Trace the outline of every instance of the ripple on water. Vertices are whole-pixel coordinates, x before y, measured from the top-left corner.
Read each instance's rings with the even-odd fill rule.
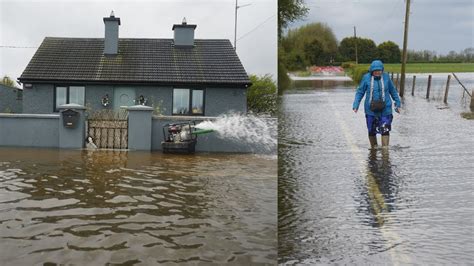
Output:
[[[0,163],[0,238],[0,258],[4,263],[14,265],[26,265],[47,263],[90,265],[117,263],[142,263],[152,265],[158,263],[208,263],[222,264],[229,261],[238,264],[262,263],[275,264],[276,257],[276,158],[261,158],[251,155],[226,155],[164,156],[160,153],[140,153],[106,152],[86,153],[75,151],[12,149],[0,148],[0,158],[6,153],[11,160]]]
[[[473,236],[472,223],[473,209],[472,184],[474,140],[471,136],[474,131],[474,124],[461,118],[457,107],[447,110],[438,110],[435,104],[419,97],[406,97],[401,115],[395,114],[390,149],[369,150],[364,114],[355,114],[350,110],[354,96],[353,88],[340,87],[325,91],[309,88],[294,94],[290,93],[283,96],[279,126],[279,134],[282,141],[279,151],[278,215],[279,219],[279,262],[290,264],[408,264],[417,263],[421,265],[442,264],[470,264],[473,259],[474,249],[472,243]]]

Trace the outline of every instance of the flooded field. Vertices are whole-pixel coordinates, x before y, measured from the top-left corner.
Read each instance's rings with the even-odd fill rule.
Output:
[[[401,115],[395,113],[391,136],[391,147],[387,150],[370,151],[363,111],[356,114],[351,111],[355,86],[349,83],[307,82],[297,84],[294,90],[289,91],[282,97],[279,124],[279,182],[278,186],[279,242],[279,263],[284,264],[340,264],[401,265],[411,264],[426,265],[469,265],[474,259],[474,204],[473,188],[474,158],[474,122],[461,118],[460,113],[468,108],[460,99],[463,91],[457,91],[453,81],[447,108],[439,108],[443,102],[423,99],[422,94],[423,85],[420,78],[420,86],[412,98],[410,82]],[[433,83],[434,88],[445,86],[446,77],[440,77],[438,82]],[[471,88],[474,81],[471,77],[465,85]]]
[[[198,154],[190,156],[177,156],[154,153],[108,151],[67,151],[61,150],[0,148],[0,260],[2,265],[41,265],[45,263],[75,265],[146,265],[184,263],[219,265],[229,262],[237,264],[275,264],[277,260],[277,176],[276,156],[217,154]]]

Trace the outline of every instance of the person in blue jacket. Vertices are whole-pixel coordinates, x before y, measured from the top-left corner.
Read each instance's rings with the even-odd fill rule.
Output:
[[[398,114],[400,112],[401,102],[396,89],[388,74],[383,72],[384,68],[382,61],[378,60],[374,60],[370,65],[369,72],[364,75],[356,92],[353,104],[353,111],[357,113],[361,101],[365,94],[364,108],[365,112],[370,145],[373,148],[377,146],[377,141],[376,134],[381,134],[382,147],[387,147],[389,144],[389,136],[393,119],[392,110],[392,98],[395,102],[395,110]]]

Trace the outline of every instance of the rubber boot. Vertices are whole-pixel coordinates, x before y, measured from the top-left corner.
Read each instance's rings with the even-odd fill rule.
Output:
[[[372,148],[376,148],[378,144],[377,145],[377,140],[376,136],[369,136],[369,140],[371,147]]]
[[[381,138],[382,142],[382,147],[388,148],[389,144],[389,137],[391,136],[387,135],[382,135],[382,140]]]

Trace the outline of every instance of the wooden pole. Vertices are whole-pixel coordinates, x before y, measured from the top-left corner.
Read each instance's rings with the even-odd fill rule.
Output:
[[[397,73],[396,79],[395,86],[398,90],[399,87],[399,73]]]
[[[356,66],[358,63],[358,46],[357,39],[356,30],[356,26],[354,26],[354,32],[355,48],[355,56]]]
[[[413,79],[412,87],[412,91],[411,95],[414,96],[415,85],[416,77],[414,74]]]
[[[391,72],[391,77],[392,83],[394,80],[394,74],[395,73]]]
[[[447,102],[449,87],[450,83],[451,75],[448,75],[446,86],[444,97],[444,103],[448,103]]]
[[[428,83],[427,88],[426,99],[429,99],[430,94],[430,90],[432,75],[429,75],[428,78]]]
[[[466,93],[470,96],[472,97],[472,93],[471,95],[465,86],[464,86],[458,78],[455,73],[452,73],[455,78],[458,82],[463,88]],[[464,97],[464,92],[463,95]]]
[[[405,74],[407,58],[407,48],[408,30],[409,24],[410,4],[410,0],[407,0],[406,3],[405,23],[404,28],[404,38],[403,45],[402,62],[401,71],[400,92],[400,96],[402,97],[404,96],[405,84]]]
[[[471,93],[471,99],[470,108],[473,113],[474,111],[474,88]]]

